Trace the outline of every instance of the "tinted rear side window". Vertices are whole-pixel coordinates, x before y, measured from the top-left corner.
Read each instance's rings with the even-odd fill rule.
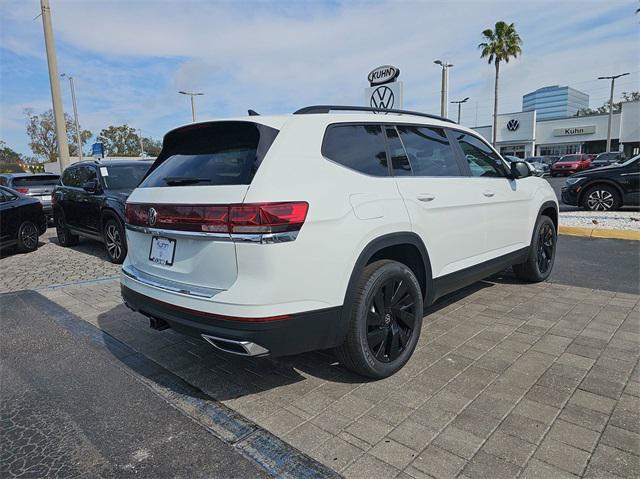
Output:
[[[169,133],[164,140],[163,149],[140,187],[152,187],[198,185],[249,185],[252,180],[267,152],[278,134],[278,130],[260,124],[249,122],[214,122],[188,126]]]
[[[378,125],[334,125],[329,127],[325,135],[322,147],[322,155],[335,162],[354,170],[373,176],[389,176],[388,164],[382,127]]]
[[[411,164],[413,170],[414,176],[460,176],[460,170],[453,150],[443,129],[439,128],[434,128],[411,126],[403,126],[399,125],[398,130]]]
[[[82,185],[81,179],[79,175],[80,171],[80,167],[72,167],[65,170],[62,178],[62,182],[65,186],[74,187],[81,187]]]
[[[58,176],[42,175],[32,175],[34,176],[22,177],[17,177],[13,179],[13,186],[17,187],[19,186],[23,187],[38,186],[52,186],[57,184],[59,178]]]

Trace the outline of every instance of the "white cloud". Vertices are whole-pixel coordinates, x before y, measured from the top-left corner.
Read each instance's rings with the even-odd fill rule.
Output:
[[[605,95],[595,77],[621,70],[637,72],[627,79],[628,91],[638,79],[638,33],[635,1],[411,1],[349,2],[338,6],[316,2],[138,2],[52,2],[54,27],[58,42],[60,67],[74,72],[78,82],[81,122],[95,131],[111,123],[126,121],[158,136],[163,133],[157,125],[178,124],[189,120],[188,100],[175,94],[178,89],[198,89],[207,94],[197,100],[200,117],[242,114],[248,107],[264,112],[286,112],[308,103],[361,103],[368,70],[380,64],[389,63],[399,66],[405,86],[405,106],[435,112],[439,110],[440,71],[432,59],[444,57],[456,65],[451,71],[451,97],[472,96],[464,111],[463,122],[474,123],[476,103],[479,123],[490,121],[493,86],[493,68],[480,59],[477,48],[481,31],[501,19],[515,23],[524,41],[524,55],[502,68],[501,111],[519,110],[523,93],[548,84],[571,84],[592,94],[596,107]],[[38,1],[2,4],[2,47],[18,54],[43,58],[41,23],[30,20],[39,12]],[[42,91],[41,98],[47,98],[49,91]],[[2,104],[11,102],[3,96]]]

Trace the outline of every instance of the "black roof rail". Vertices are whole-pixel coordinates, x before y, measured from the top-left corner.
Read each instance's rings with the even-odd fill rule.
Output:
[[[302,108],[294,112],[294,114],[311,114],[328,113],[332,111],[352,111],[363,112],[386,113],[393,113],[424,117],[448,122],[456,124],[456,122],[450,119],[437,115],[401,109],[388,109],[360,106],[323,105],[315,105]]]

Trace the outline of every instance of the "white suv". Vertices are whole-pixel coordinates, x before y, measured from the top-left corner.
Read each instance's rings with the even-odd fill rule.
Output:
[[[123,266],[121,284],[125,304],[149,317],[155,329],[169,328],[204,339],[223,351],[247,356],[292,354],[333,347],[344,366],[369,377],[382,378],[397,372],[411,356],[420,334],[424,308],[444,295],[511,266],[522,280],[541,281],[549,276],[554,260],[559,210],[555,194],[547,182],[530,174],[525,162],[508,165],[477,133],[447,120],[427,114],[394,110],[375,111],[367,107],[308,107],[286,116],[250,116],[227,120],[195,123],[172,130],[164,138],[162,153],[126,204],[128,255]]]

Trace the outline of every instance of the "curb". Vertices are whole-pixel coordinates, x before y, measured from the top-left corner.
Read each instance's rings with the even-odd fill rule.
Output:
[[[640,241],[640,231],[634,230],[604,229],[564,226],[560,224],[559,229],[559,234],[564,235],[584,237],[595,238],[602,238],[615,239]]]

